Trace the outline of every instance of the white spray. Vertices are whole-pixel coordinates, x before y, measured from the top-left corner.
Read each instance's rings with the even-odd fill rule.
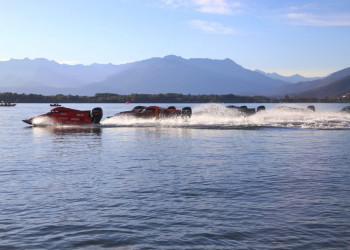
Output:
[[[127,116],[112,117],[102,122],[102,125],[117,126],[150,127],[178,127],[201,128],[231,129],[238,128],[265,127],[278,127],[297,128],[320,129],[350,129],[350,114],[341,112],[314,112],[304,108],[276,107],[269,110],[257,112],[256,114],[248,116],[244,115],[236,109],[230,109],[220,104],[201,104],[193,107],[193,113],[191,118],[181,118],[181,117],[161,119],[144,119]]]

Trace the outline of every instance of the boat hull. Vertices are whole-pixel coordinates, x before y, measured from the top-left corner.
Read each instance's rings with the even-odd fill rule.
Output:
[[[0,107],[12,107],[16,106],[16,104],[0,104]]]
[[[28,119],[22,121],[30,125],[38,126],[59,125],[82,125],[95,124],[99,124],[102,117],[102,109],[98,108],[93,109],[92,112],[88,111],[84,111],[66,108],[64,107],[59,107],[52,109],[49,113],[41,115]]]
[[[128,116],[138,118],[151,119],[149,118],[161,119],[165,118],[184,117],[191,117],[192,113],[192,109],[190,107],[186,107],[181,110],[177,109],[173,106],[167,107],[169,108],[162,108],[158,106],[138,106],[133,109],[134,110],[122,112],[114,115],[114,117]],[[110,118],[112,117],[108,117],[106,118]]]

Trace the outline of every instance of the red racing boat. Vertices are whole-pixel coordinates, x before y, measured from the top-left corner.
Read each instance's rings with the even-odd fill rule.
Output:
[[[23,120],[23,122],[33,125],[45,126],[46,125],[82,125],[95,124],[99,124],[102,118],[103,114],[102,109],[98,107],[91,110],[85,111],[78,110],[62,107],[56,107],[48,113],[31,118],[27,120]]]
[[[180,117],[178,116],[185,117],[191,117],[192,113],[192,109],[190,107],[186,107],[181,110],[177,109],[173,106],[167,107],[169,108],[164,108],[157,106],[137,106],[130,111],[126,111],[115,114],[114,117],[125,116],[129,116],[139,118],[154,118],[159,119],[163,118]],[[106,118],[110,118],[112,117],[108,117]]]

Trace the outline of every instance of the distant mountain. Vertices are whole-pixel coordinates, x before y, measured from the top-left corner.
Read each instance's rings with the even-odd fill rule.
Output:
[[[276,88],[285,85],[285,82],[267,77],[253,71],[245,69],[230,59],[221,60],[203,59],[185,59],[175,56],[167,56],[163,58],[154,58],[136,63],[130,68],[122,72],[114,74],[103,81],[91,84],[83,88],[79,88],[78,92],[85,92],[87,95],[101,91],[121,94],[142,93],[148,94],[165,93],[204,94],[226,94],[230,93],[248,95],[263,95]]]
[[[0,91],[23,93],[50,94],[61,94],[94,95],[95,93],[108,92],[121,94],[140,93],[165,93],[206,94],[228,94],[226,93],[253,95],[263,95],[275,88],[285,85],[285,82],[267,77],[255,72],[246,69],[229,59],[222,60],[202,59],[185,59],[175,56],[167,56],[163,58],[153,58],[145,60],[121,65],[103,64],[93,64],[88,66],[60,64],[46,59],[27,59],[19,60],[13,59],[0,63]]]
[[[288,84],[284,86],[277,88],[268,94],[271,96],[275,96],[294,95],[298,95],[307,91],[323,87],[334,82],[342,79],[350,75],[350,67],[336,72],[322,79],[312,81],[295,83],[296,84]]]
[[[10,91],[24,93],[34,93],[49,94],[58,93],[65,89],[82,86],[95,81],[100,81],[106,78],[107,76],[121,71],[128,67],[128,65],[122,65],[118,66],[110,64],[93,64],[88,66],[80,65],[72,65],[60,64],[56,62],[45,59],[37,59],[31,60],[26,58],[22,60],[12,59],[8,61],[4,61],[0,62],[0,91]]]
[[[325,86],[310,90],[298,94],[298,96],[317,97],[322,97],[320,98],[327,97],[338,97],[350,93],[350,75],[340,80],[335,81]]]
[[[319,88],[340,80],[350,75],[350,68],[336,72],[325,78],[312,81],[288,84],[286,78],[276,79],[277,75],[271,75],[246,69],[229,59],[220,60],[206,59],[186,59],[176,56],[167,56],[163,58],[157,57],[131,63],[119,65],[106,64],[78,65],[61,64],[45,59],[24,59],[20,60],[14,59],[0,62],[0,92],[28,93],[49,95],[62,94],[85,95],[95,95],[95,93],[103,93],[130,94],[134,93],[151,94],[168,93],[191,94],[226,94],[249,95],[266,95],[281,96],[302,93],[309,90]],[[293,79],[306,79],[296,75]]]
[[[269,77],[275,79],[281,80],[286,82],[293,83],[309,81],[321,79],[324,77],[304,77],[298,74],[297,74],[290,76],[283,76],[277,73],[267,73],[258,69],[254,71],[257,72]]]

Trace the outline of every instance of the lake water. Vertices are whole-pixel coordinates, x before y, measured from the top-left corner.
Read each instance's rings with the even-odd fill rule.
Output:
[[[1,141],[0,182],[0,249],[91,249],[110,248],[143,249],[350,249],[350,115],[337,112],[347,104],[315,104],[316,112],[278,108],[279,104],[266,105],[267,111],[248,117],[242,117],[221,105],[191,104],[195,115],[187,120],[177,119],[167,120],[103,119],[102,125],[93,127],[31,127],[20,121],[50,111],[49,104],[17,104],[16,108],[0,108],[0,137]],[[132,108],[137,105],[115,104],[65,104],[66,107],[90,110],[98,105],[104,109],[104,117]],[[306,108],[307,104],[288,104],[289,106]],[[248,104],[250,108],[259,104]],[[174,104],[179,107],[189,106]]]

